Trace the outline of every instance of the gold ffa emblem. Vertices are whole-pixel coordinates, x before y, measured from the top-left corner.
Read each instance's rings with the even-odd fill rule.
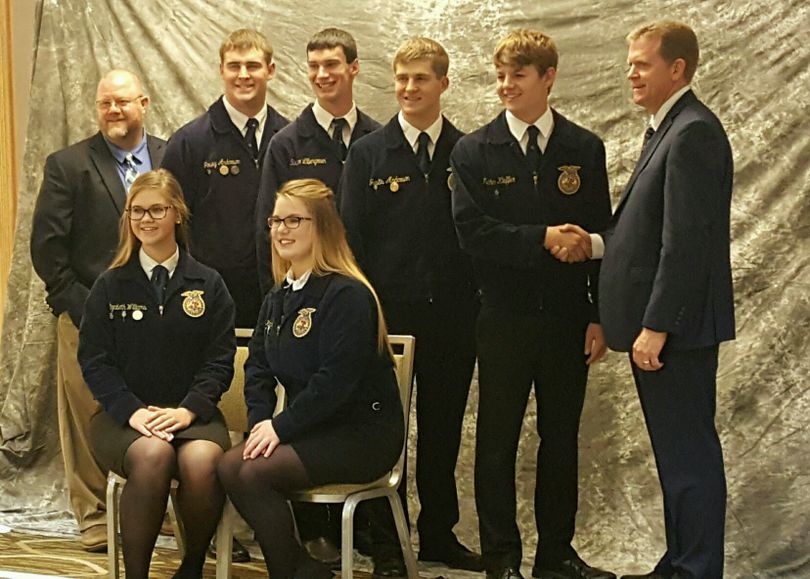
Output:
[[[219,166],[219,172],[222,176],[226,176],[229,174],[230,170],[228,165],[223,164]]]
[[[398,182],[396,181],[394,181],[390,183],[389,187],[391,192],[395,192],[394,193],[398,191],[400,187]]]
[[[578,165],[565,165],[556,168],[560,170],[560,175],[557,179],[557,187],[559,187],[561,191],[567,195],[572,195],[578,191],[582,181],[579,177],[579,173],[576,172],[583,168]]]
[[[206,306],[202,296],[205,292],[201,290],[190,290],[180,294],[185,298],[182,304],[183,311],[190,317],[195,318],[199,318],[204,314]]]
[[[316,310],[316,308],[303,308],[298,311],[298,315],[293,324],[293,335],[297,338],[301,338],[307,335],[311,329],[312,325],[312,320],[311,316]]]
[[[447,182],[447,186],[452,192],[454,188],[454,175],[451,167],[447,168],[448,173]]]
[[[582,166],[568,165],[557,167],[561,172],[557,181],[559,189],[563,194],[570,195],[577,193],[581,185],[581,179],[578,173],[578,171]]]

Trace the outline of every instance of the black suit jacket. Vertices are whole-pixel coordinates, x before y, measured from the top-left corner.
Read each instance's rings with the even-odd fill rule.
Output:
[[[643,151],[605,234],[606,248],[600,275],[600,313],[607,344],[614,350],[629,351],[642,327],[668,332],[667,347],[673,349],[692,349],[716,344],[735,337],[733,295],[730,262],[730,208],[733,174],[732,152],[720,120],[689,90],[677,101]]]
[[[34,268],[46,286],[48,304],[55,316],[67,311],[77,328],[81,320],[84,304],[90,289],[98,276],[107,268],[113,257],[118,243],[119,221],[126,202],[126,193],[117,171],[116,162],[100,132],[91,137],[48,156],[45,164],[43,180],[33,216],[30,250]],[[157,168],[161,163],[166,142],[147,134],[147,145],[153,168]]]

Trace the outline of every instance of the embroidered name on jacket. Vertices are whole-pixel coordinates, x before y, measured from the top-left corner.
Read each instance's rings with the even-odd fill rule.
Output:
[[[306,158],[296,159],[294,158],[289,160],[289,166],[311,166],[326,165],[328,161],[324,158],[312,158],[304,157]]]

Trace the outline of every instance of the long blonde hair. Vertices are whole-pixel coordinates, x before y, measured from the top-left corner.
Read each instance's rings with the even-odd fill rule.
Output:
[[[167,169],[157,169],[140,175],[130,187],[125,210],[122,214],[119,223],[119,241],[115,256],[109,268],[110,269],[121,267],[128,263],[134,253],[140,249],[141,243],[132,231],[128,212],[137,196],[143,191],[153,189],[158,190],[168,197],[168,203],[175,209],[179,222],[175,226],[175,235],[177,243],[185,249],[188,249],[188,224],[190,217],[190,212],[185,202],[181,187],[172,174]]]
[[[373,296],[377,307],[378,319],[378,352],[386,352],[393,357],[388,337],[387,329],[380,301],[373,287],[361,270],[356,261],[346,239],[345,229],[336,209],[333,191],[322,182],[316,179],[301,179],[288,181],[276,192],[276,199],[281,197],[300,200],[310,213],[315,233],[312,246],[313,274],[322,275],[329,273],[338,273],[357,280],[367,287]],[[282,282],[291,266],[291,262],[279,256],[271,239],[272,265],[272,273],[276,283]]]

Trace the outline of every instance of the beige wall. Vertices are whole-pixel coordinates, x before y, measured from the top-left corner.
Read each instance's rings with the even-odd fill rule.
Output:
[[[0,55],[0,147],[12,153],[0,158],[0,329],[2,324],[6,298],[6,286],[13,246],[19,177],[23,157],[28,116],[28,109],[32,64],[34,23],[37,2],[33,0],[0,0]]]

